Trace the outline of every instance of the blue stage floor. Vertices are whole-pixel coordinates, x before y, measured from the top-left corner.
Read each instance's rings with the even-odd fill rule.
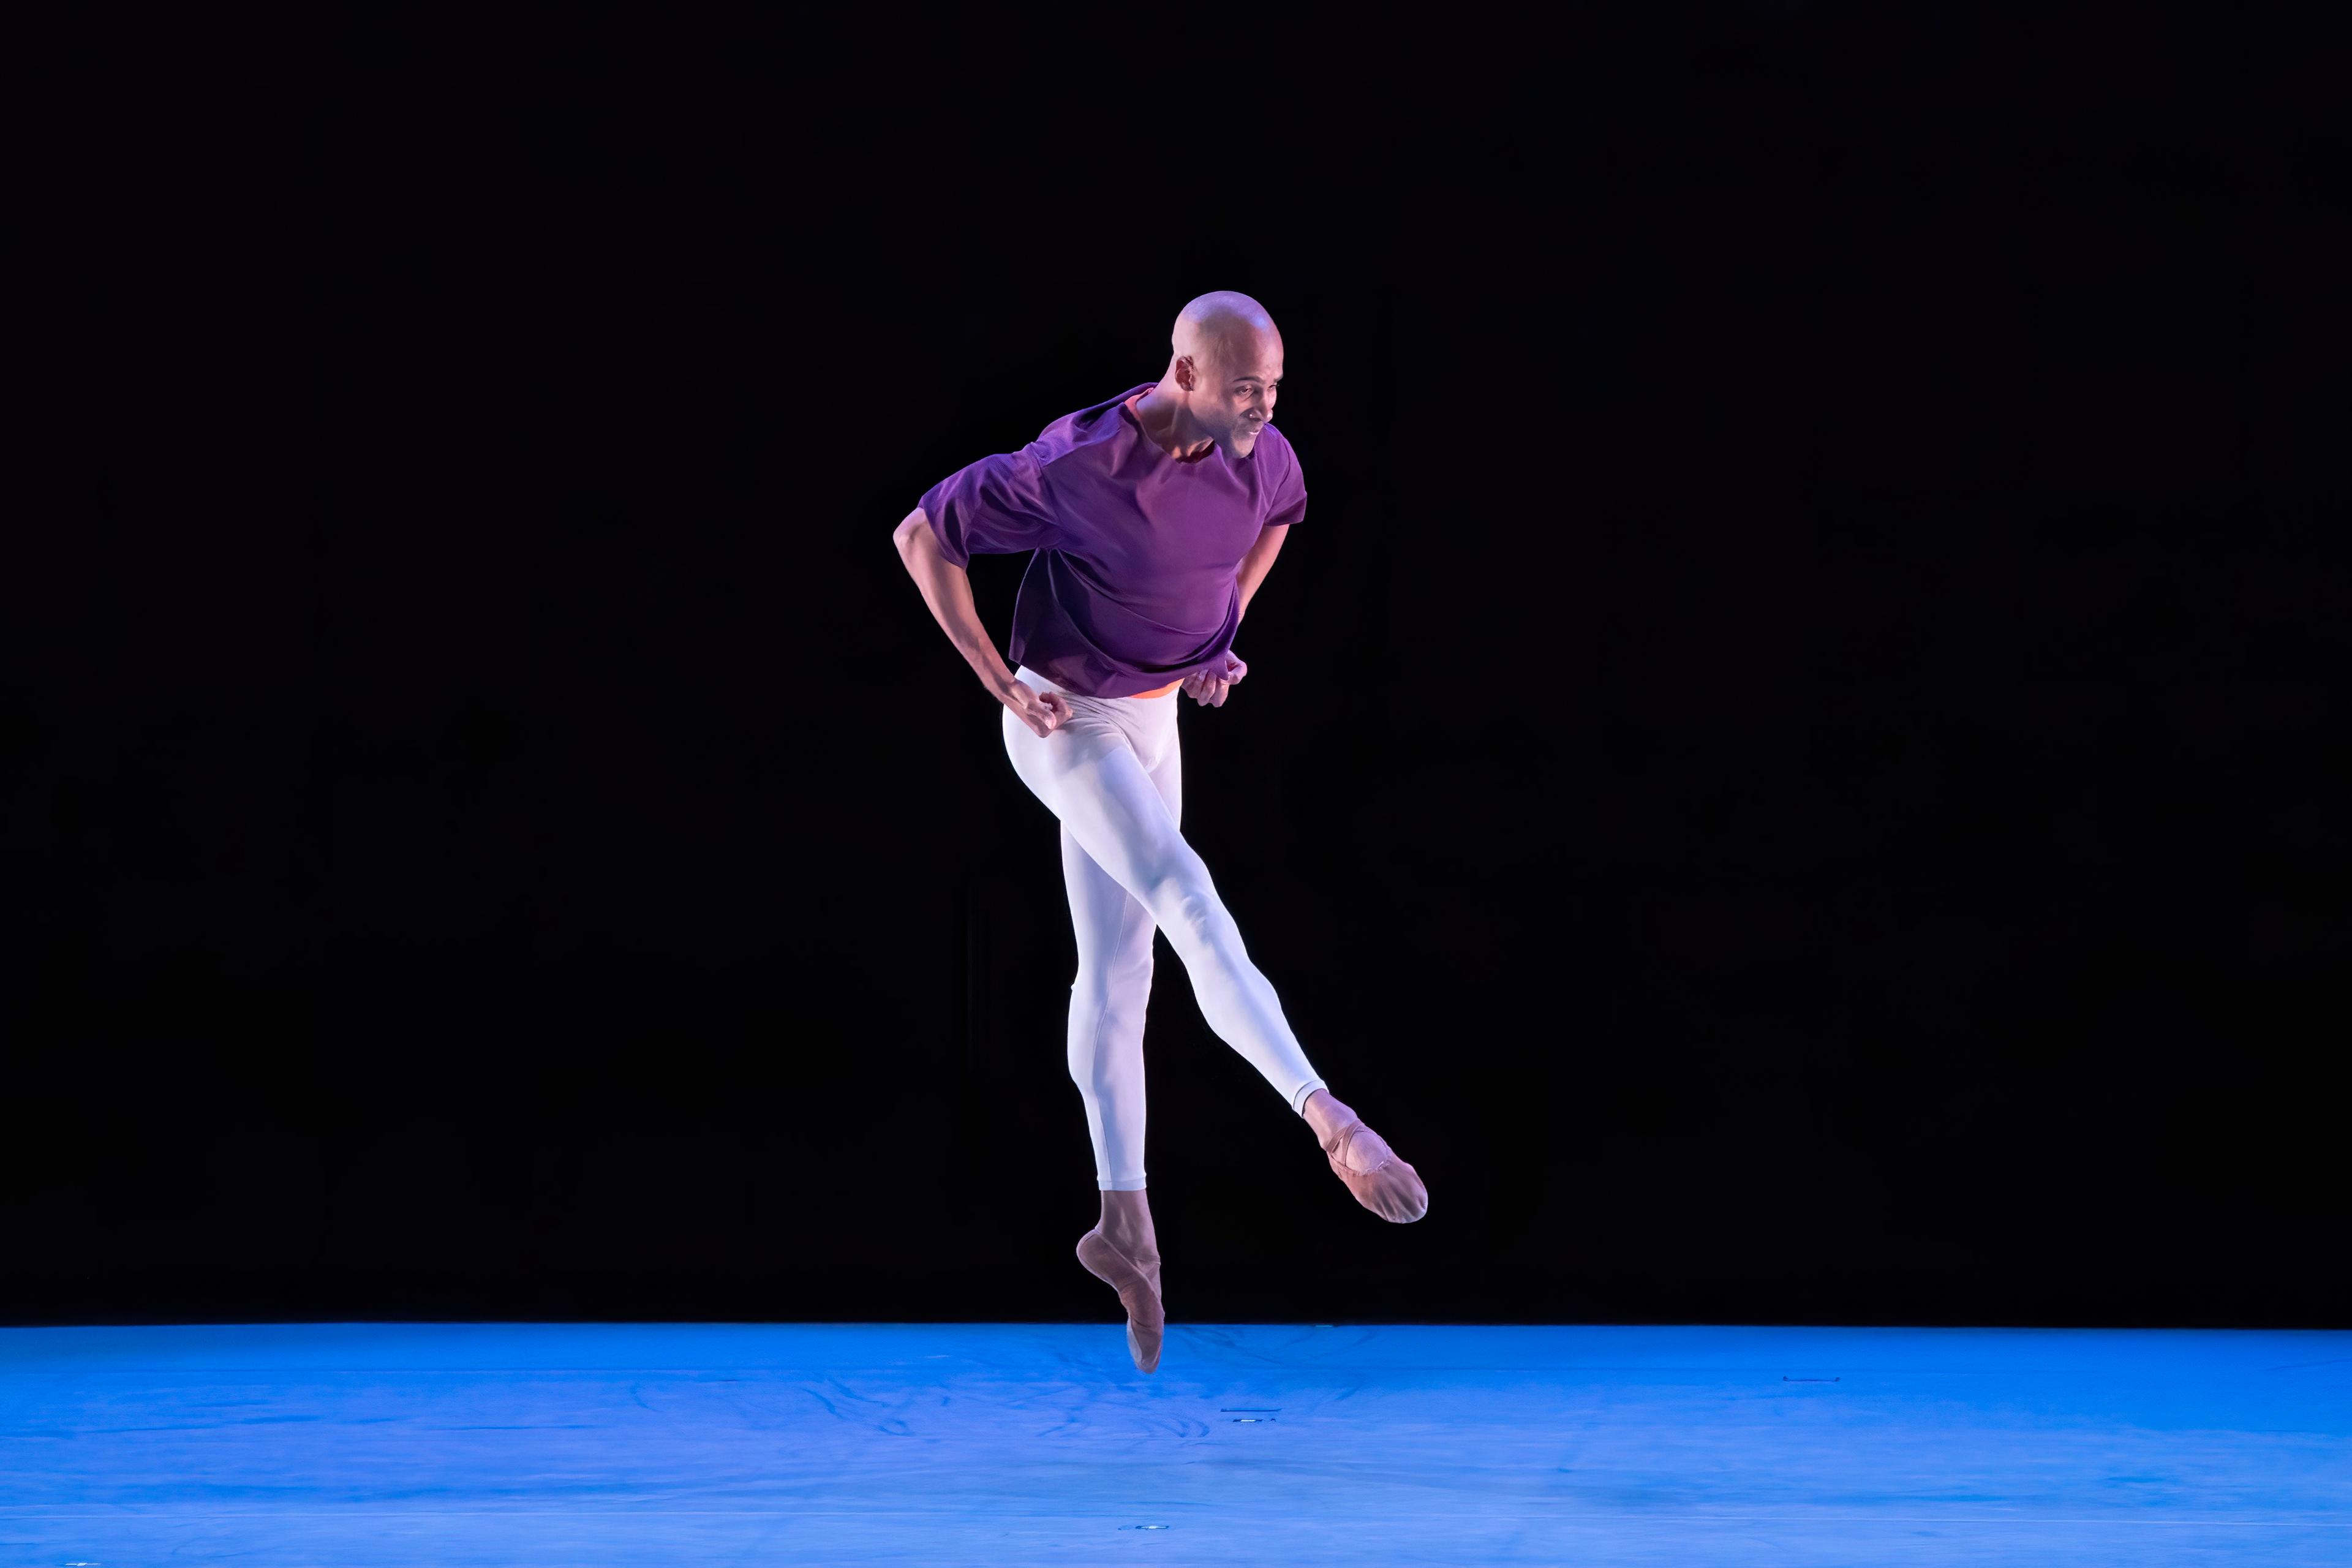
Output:
[[[1162,1563],[1987,1564],[2352,1564],[2352,1333],[1669,1328],[1172,1327],[1157,1377],[1133,1373],[1117,1325],[332,1325],[0,1331],[0,1568],[204,1563],[463,1565],[645,1563]]]

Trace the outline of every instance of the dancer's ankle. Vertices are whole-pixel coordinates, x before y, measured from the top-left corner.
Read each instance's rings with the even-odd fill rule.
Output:
[[[1327,1142],[1332,1135],[1356,1119],[1352,1109],[1339,1100],[1325,1088],[1318,1088],[1309,1095],[1300,1109],[1300,1113],[1314,1130],[1318,1142]]]
[[[1141,1188],[1129,1191],[1105,1189],[1102,1193],[1102,1210],[1097,1227],[1106,1240],[1132,1258],[1157,1257],[1156,1237],[1146,1194]]]

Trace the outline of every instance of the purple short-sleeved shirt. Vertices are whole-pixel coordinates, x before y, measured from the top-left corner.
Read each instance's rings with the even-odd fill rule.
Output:
[[[1191,462],[1171,458],[1147,437],[1126,400],[1151,388],[1150,382],[1055,421],[1019,451],[984,458],[930,487],[919,502],[947,560],[962,566],[973,553],[1034,551],[1019,587],[1010,646],[1011,658],[1080,696],[1123,697],[1159,688],[1202,669],[1221,668],[1240,618],[1237,568],[1265,526],[1294,524],[1304,516],[1307,497],[1297,457],[1276,427],[1266,425],[1245,459],[1230,461],[1221,447]]]

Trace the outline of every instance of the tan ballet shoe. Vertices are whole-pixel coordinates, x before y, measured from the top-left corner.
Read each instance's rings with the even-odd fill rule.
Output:
[[[1098,1226],[1083,1235],[1076,1247],[1076,1257],[1088,1271],[1113,1287],[1128,1314],[1127,1337],[1130,1355],[1139,1370],[1148,1374],[1155,1371],[1160,1355],[1164,1334],[1164,1313],[1160,1290],[1142,1267],[1102,1237]]]
[[[1386,1142],[1358,1119],[1335,1131],[1328,1139],[1319,1141],[1333,1169],[1361,1205],[1391,1223],[1410,1223],[1423,1217],[1428,1207],[1427,1189],[1413,1167],[1387,1148]],[[1359,1136],[1369,1136],[1386,1152],[1369,1171],[1354,1171],[1342,1158]]]

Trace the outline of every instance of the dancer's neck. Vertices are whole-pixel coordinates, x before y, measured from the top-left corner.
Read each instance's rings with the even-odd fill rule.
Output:
[[[1143,392],[1130,405],[1148,438],[1174,459],[1189,462],[1200,460],[1214,448],[1215,441],[1194,423],[1181,400],[1181,394],[1171,394],[1164,382]]]

